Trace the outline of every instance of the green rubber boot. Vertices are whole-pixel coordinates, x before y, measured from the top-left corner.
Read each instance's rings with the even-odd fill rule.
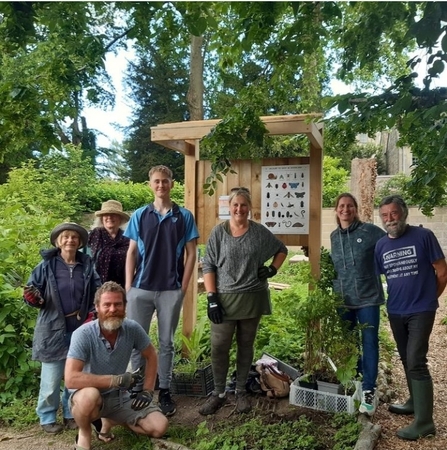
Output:
[[[406,378],[410,396],[404,404],[393,404],[389,405],[388,409],[391,413],[403,415],[409,415],[414,414],[414,406],[411,380],[408,375],[408,372],[406,372]]]
[[[436,434],[435,426],[433,420],[433,383],[431,379],[429,380],[411,380],[413,392],[414,408],[414,415],[415,417],[412,423],[408,426],[397,431],[398,438],[409,440],[416,440],[423,437]]]

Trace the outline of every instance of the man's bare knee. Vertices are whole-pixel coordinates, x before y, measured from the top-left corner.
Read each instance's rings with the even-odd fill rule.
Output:
[[[96,410],[100,408],[102,402],[100,393],[98,389],[89,387],[78,390],[73,396],[71,401],[72,405],[73,414],[78,411],[84,415],[89,415]]]

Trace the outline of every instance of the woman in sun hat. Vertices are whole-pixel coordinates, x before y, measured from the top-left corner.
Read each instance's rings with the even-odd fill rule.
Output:
[[[94,223],[88,239],[88,243],[95,265],[96,270],[100,277],[102,283],[109,281],[115,281],[123,287],[125,287],[125,268],[126,256],[129,245],[129,239],[123,235],[123,225],[129,221],[129,215],[124,212],[121,202],[114,200],[108,200],[102,204],[101,210],[95,212],[96,219]]]
[[[62,397],[62,404],[64,425],[56,423],[56,417],[60,402],[60,388],[63,377],[67,354],[72,333],[91,316],[95,292],[101,283],[90,257],[78,250],[87,244],[88,234],[86,230],[76,223],[66,222],[58,225],[51,231],[50,241],[54,248],[41,251],[42,261],[33,269],[24,291],[24,301],[29,305],[39,309],[33,338],[32,359],[41,362],[41,377],[39,397],[36,410],[43,430],[53,434],[61,432],[64,428],[73,429],[78,428],[68,406],[69,392],[65,388]]]

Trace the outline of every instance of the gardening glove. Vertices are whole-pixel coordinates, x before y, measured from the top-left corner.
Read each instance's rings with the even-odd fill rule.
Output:
[[[153,397],[153,391],[146,390],[142,390],[144,391],[139,392],[132,402],[131,404],[131,408],[136,411],[138,411],[145,408],[145,407],[149,406],[152,401]]]
[[[219,324],[223,322],[223,317],[224,311],[221,303],[219,300],[217,293],[208,293],[207,298],[208,299],[207,314],[210,321],[216,324]]]
[[[274,276],[277,274],[277,269],[272,265],[268,266],[270,267],[263,266],[259,267],[258,272],[258,278],[262,280],[273,277]]]
[[[26,302],[27,303],[32,306],[36,306],[39,307],[43,305],[44,301],[42,297],[41,296],[40,291],[36,287],[32,285],[29,285],[24,287],[24,291],[23,296]]]
[[[130,389],[134,387],[140,378],[135,373],[127,372],[126,373],[119,375],[112,375],[111,378],[110,388]]]

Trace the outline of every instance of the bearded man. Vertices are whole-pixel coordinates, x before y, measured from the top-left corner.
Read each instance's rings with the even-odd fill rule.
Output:
[[[433,232],[427,229],[407,224],[408,209],[403,199],[398,194],[383,198],[379,206],[379,213],[387,235],[383,237],[375,244],[375,261],[378,274],[385,274],[387,283],[387,308],[390,325],[406,375],[410,395],[407,401],[401,405],[394,404],[389,406],[389,410],[395,414],[414,415],[414,421],[408,426],[397,431],[397,435],[402,439],[415,440],[428,435],[434,435],[436,431],[433,419],[433,383],[427,364],[427,357],[430,336],[439,304],[438,298],[444,290],[447,282],[447,266],[443,252]]]
[[[65,381],[67,388],[75,390],[70,399],[70,409],[79,428],[75,449],[80,450],[87,450],[91,448],[91,435],[93,422],[98,439],[107,442],[115,438],[110,429],[115,425],[126,425],[137,433],[160,438],[168,428],[168,421],[156,403],[152,402],[157,371],[157,353],[144,329],[137,322],[125,318],[126,308],[126,291],[116,282],[106,282],[97,290],[94,301],[97,314],[97,320],[84,324],[73,333],[65,369]],[[143,389],[136,397],[131,398],[129,391],[138,381],[137,375],[126,371],[133,350],[139,351],[145,362]]]

